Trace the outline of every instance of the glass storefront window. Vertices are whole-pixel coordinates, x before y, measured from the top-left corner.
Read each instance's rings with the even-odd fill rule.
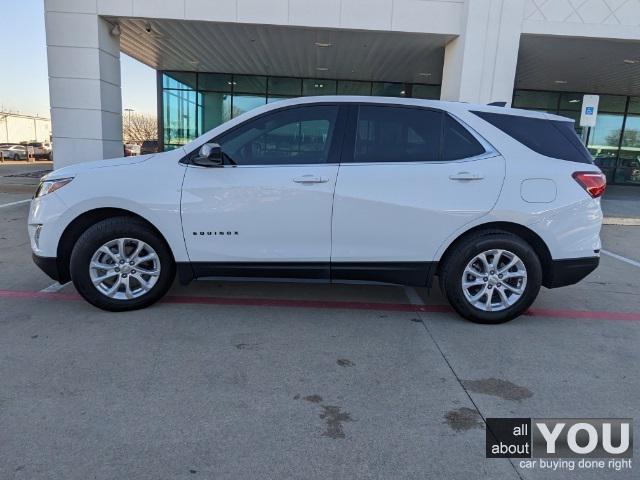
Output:
[[[627,183],[640,184],[640,116],[636,115],[629,115],[626,121],[619,157],[618,164],[615,175],[615,182],[620,183]]]
[[[200,121],[200,129],[198,134],[201,134],[214,128],[231,119],[231,101],[232,97],[229,93],[213,92],[203,92],[199,94],[199,107],[198,114]]]
[[[631,114],[640,114],[640,97],[631,97],[629,100],[628,112]]]
[[[528,91],[526,90],[515,90],[512,105],[516,108],[542,110],[550,112],[556,112],[558,108],[559,92]]]
[[[434,85],[414,84],[412,88],[412,98],[416,98],[436,100],[440,100],[441,91],[441,87],[438,85]]]
[[[371,82],[357,81],[344,81],[340,80],[342,81],[338,81],[337,94],[340,95],[356,95],[367,96],[371,95]]]
[[[253,109],[266,104],[266,96],[250,95],[234,95],[233,100],[233,112],[232,117],[234,118],[240,115]]]
[[[270,98],[272,95],[276,96],[295,97],[300,96],[302,92],[301,79],[281,77],[270,77],[268,80],[268,94]]]
[[[163,89],[196,89],[197,80],[196,77],[196,73],[190,72],[164,72],[163,77]]]
[[[179,147],[200,135],[237,116],[265,104],[303,95],[358,95],[413,96],[417,98],[439,98],[441,88],[436,85],[391,83],[348,80],[318,79],[308,79],[284,77],[270,77],[254,75],[239,75],[220,73],[207,73],[162,71],[162,88],[160,94],[162,102],[162,117],[164,129],[161,135],[165,150]]]
[[[598,112],[613,113],[623,113],[625,112],[627,97],[625,96],[601,95],[599,101]]]
[[[254,94],[266,96],[266,90],[267,81],[266,77],[262,76],[240,75],[233,75],[233,93]]]
[[[336,80],[318,79],[303,79],[303,96],[329,95],[336,95]]]
[[[291,98],[297,98],[293,96],[269,96],[267,100],[267,103],[275,103],[275,102]]]
[[[164,110],[163,114],[164,130],[164,145],[183,145],[192,140],[198,136],[196,120],[196,92],[185,90],[164,90],[163,95],[163,102]]]
[[[613,114],[603,114],[599,113],[597,117],[596,126],[590,129],[588,143],[587,147],[594,158],[594,163],[601,168],[607,177],[607,182],[613,182],[615,169],[618,155],[618,149],[624,116]]]
[[[405,84],[400,83],[378,82],[374,82],[372,88],[372,95],[377,96],[398,97],[402,97],[407,96],[406,88]]]
[[[209,74],[198,74],[198,89],[200,90],[222,92],[231,92],[233,82],[231,74],[215,74],[217,73]]]

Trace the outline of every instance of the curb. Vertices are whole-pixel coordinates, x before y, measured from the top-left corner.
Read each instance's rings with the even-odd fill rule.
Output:
[[[640,218],[636,218],[614,217],[604,217],[603,221],[603,225],[627,226],[640,226]]]

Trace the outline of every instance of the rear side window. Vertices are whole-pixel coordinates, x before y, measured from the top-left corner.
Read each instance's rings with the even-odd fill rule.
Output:
[[[593,164],[591,155],[581,142],[574,130],[572,122],[557,121],[504,114],[474,111],[473,113],[496,127],[535,152],[545,156],[576,162]]]
[[[485,149],[471,133],[457,121],[447,114],[445,120],[443,134],[443,161],[456,160],[473,157],[486,153]]]
[[[360,106],[357,124],[354,158],[354,162],[413,162],[436,161],[440,160],[440,152],[443,112],[424,109],[383,106]]]

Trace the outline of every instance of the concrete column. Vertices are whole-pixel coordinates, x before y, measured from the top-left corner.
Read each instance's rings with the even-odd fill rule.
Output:
[[[122,131],[122,109],[120,67],[120,50],[119,37],[111,34],[112,25],[97,15],[96,2],[73,0],[45,0],[45,17],[54,157],[54,164],[56,168],[75,163],[123,156]]]
[[[524,13],[525,0],[466,0],[463,17],[462,34],[446,45],[441,100],[463,101],[475,103],[488,103],[496,101],[505,101],[511,103],[515,79],[519,45]]]

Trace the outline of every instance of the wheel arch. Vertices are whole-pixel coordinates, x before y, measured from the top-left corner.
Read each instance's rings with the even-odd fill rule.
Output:
[[[437,273],[440,274],[440,270],[442,266],[446,262],[448,257],[458,244],[465,239],[474,234],[485,231],[489,234],[494,233],[510,233],[517,236],[528,243],[534,250],[541,263],[543,274],[543,285],[546,285],[550,279],[552,270],[552,257],[549,248],[541,237],[535,232],[529,228],[520,224],[509,222],[491,222],[478,225],[462,233],[453,241],[447,246],[440,259]]]
[[[128,217],[141,221],[153,231],[165,243],[173,257],[173,250],[163,234],[149,221],[141,215],[125,209],[108,207],[109,208],[98,208],[86,211],[74,218],[67,226],[60,237],[57,248],[56,260],[59,279],[59,283],[65,283],[71,280],[70,269],[70,259],[73,248],[78,239],[88,228],[97,223],[108,218],[119,217]]]

